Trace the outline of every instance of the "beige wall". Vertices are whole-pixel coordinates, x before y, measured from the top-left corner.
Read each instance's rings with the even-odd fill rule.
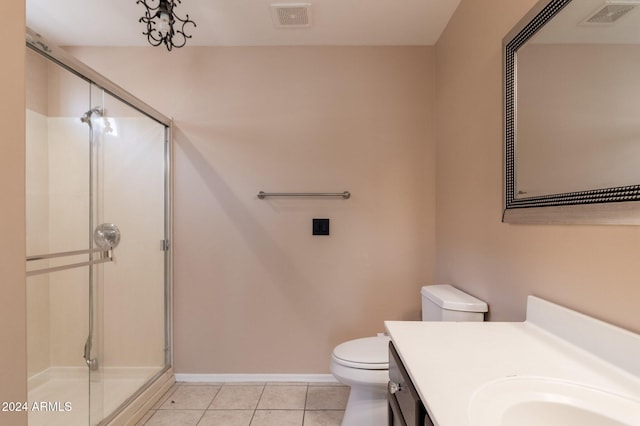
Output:
[[[435,194],[434,65],[432,48],[346,48],[308,47],[304,48],[185,48],[170,52],[152,48],[71,49],[76,56],[176,121],[175,260],[175,364],[177,373],[327,373],[332,348],[341,341],[382,332],[384,319],[419,319],[420,286],[433,281]],[[351,191],[352,199],[256,199],[257,191]],[[312,237],[311,220],[315,217],[331,219],[331,237]]]
[[[25,6],[23,1],[3,3],[3,13],[10,18],[0,26],[0,38],[3,42],[3,65],[0,71],[0,128],[2,132],[0,140],[0,233],[2,240],[0,247],[0,286],[2,293],[0,300],[0,370],[0,401],[25,401],[27,395],[26,374],[26,301],[24,264],[25,248],[25,196],[24,175],[25,153],[24,142],[25,138],[24,47]],[[0,412],[0,424],[9,426],[26,424],[26,413],[14,413]]]
[[[526,296],[532,293],[638,332],[640,328],[637,303],[640,298],[640,284],[637,258],[640,253],[640,228],[616,226],[542,226],[502,224],[500,220],[502,205],[502,69],[501,39],[534,4],[536,0],[491,0],[483,1],[463,0],[436,47],[438,101],[437,160],[437,256],[436,276],[438,280],[450,282],[487,301],[490,306],[492,320],[522,320],[525,315]]]

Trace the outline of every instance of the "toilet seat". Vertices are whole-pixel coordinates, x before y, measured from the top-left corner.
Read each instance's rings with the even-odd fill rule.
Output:
[[[388,345],[390,340],[388,336],[377,336],[357,339],[345,342],[335,347],[333,353],[332,357],[335,362],[346,367],[368,370],[387,370],[389,366],[388,353]]]

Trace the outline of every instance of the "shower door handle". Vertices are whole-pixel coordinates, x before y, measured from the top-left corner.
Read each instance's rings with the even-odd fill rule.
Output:
[[[26,258],[26,262],[87,254],[100,253],[97,259],[90,258],[89,261],[27,271],[25,275],[30,276],[70,269],[113,261],[113,251],[118,245],[120,241],[121,235],[117,226],[111,223],[103,223],[96,228],[94,232],[94,242],[99,247],[90,249],[29,256]]]
[[[70,269],[113,261],[113,254],[112,250],[106,250],[102,248],[95,248],[93,249],[79,250],[64,252],[28,256],[26,259],[27,262],[49,259],[81,255],[83,254],[100,253],[99,258],[77,263],[26,271],[26,277],[47,273],[60,271]]]

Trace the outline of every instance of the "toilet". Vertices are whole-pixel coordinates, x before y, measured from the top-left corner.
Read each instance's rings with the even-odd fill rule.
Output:
[[[331,363],[331,372],[338,381],[351,387],[349,396],[342,423],[343,426],[384,426],[388,425],[387,402],[387,384],[389,380],[388,369],[388,351],[389,337],[383,334],[372,337],[367,337],[344,342],[334,348]],[[421,287],[422,303],[422,321],[484,321],[484,314],[489,309],[486,303],[450,285],[442,284]]]

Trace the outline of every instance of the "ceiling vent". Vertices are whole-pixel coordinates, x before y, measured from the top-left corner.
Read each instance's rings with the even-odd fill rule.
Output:
[[[294,28],[311,27],[311,3],[291,3],[289,4],[271,4],[272,19],[276,27],[281,28]]]
[[[640,1],[607,1],[604,5],[600,7],[582,22],[582,24],[589,25],[612,25],[624,16],[625,16],[630,12],[636,9],[640,6]]]

